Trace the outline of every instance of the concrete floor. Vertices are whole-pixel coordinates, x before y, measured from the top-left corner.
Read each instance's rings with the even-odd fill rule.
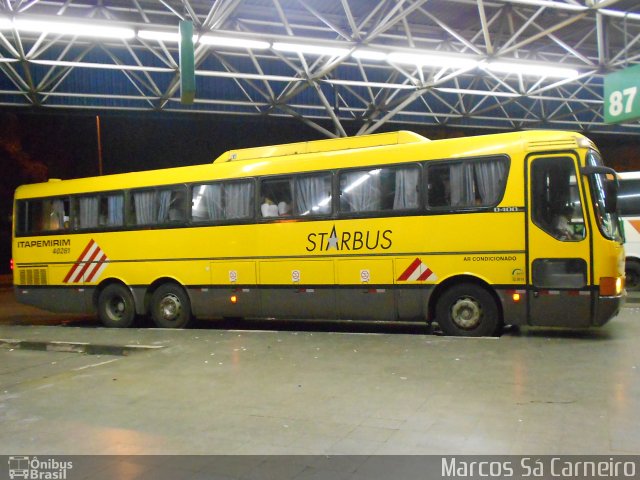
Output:
[[[116,454],[121,455],[163,454],[270,455],[491,454],[640,454],[640,309],[636,303],[625,307],[622,314],[603,328],[583,331],[528,329],[508,332],[498,339],[464,339],[436,336],[421,327],[397,325],[287,323],[296,331],[266,330],[274,324],[239,324],[247,330],[231,330],[229,324],[203,323],[191,330],[132,329],[120,330],[100,328],[92,318],[56,316],[11,303],[11,291],[0,291],[0,339],[79,342],[103,345],[141,345],[165,347],[123,356],[25,350],[5,343],[0,352],[0,455]]]
[[[310,332],[169,331],[143,330],[126,333],[92,329],[92,337],[119,343],[141,342],[168,346],[161,351],[121,357],[17,350],[0,350],[0,414],[3,426],[0,441],[4,452],[72,454],[335,454],[628,453],[640,453],[640,427],[635,419],[640,403],[638,373],[637,325],[628,309],[618,326],[634,330],[634,336],[566,335],[507,336],[497,340],[468,340],[398,334],[359,335]],[[11,328],[12,337],[57,336],[59,327]],[[65,330],[66,339],[87,340],[85,331]],[[8,333],[5,326],[0,331],[4,338]]]

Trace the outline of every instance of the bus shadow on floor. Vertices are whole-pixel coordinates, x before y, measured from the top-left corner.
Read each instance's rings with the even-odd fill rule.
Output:
[[[222,319],[199,319],[195,321],[191,328],[211,330],[242,330],[253,331],[257,330],[278,331],[325,332],[350,333],[404,334],[416,334],[431,335],[440,333],[425,323],[411,322],[354,321],[334,320],[293,320],[271,319],[237,319],[226,318]]]
[[[436,324],[430,326],[423,322],[364,321],[328,320],[303,320],[224,318],[220,319],[195,319],[189,328],[193,330],[231,330],[303,332],[326,332],[364,334],[402,334],[444,336]],[[501,337],[524,338],[572,339],[579,340],[609,340],[618,336],[610,329],[599,329],[595,328],[575,329],[548,327],[513,326],[509,325],[504,328]],[[32,326],[53,326],[87,328],[105,328],[94,316],[74,316],[63,318],[54,318],[48,315],[39,316],[15,315],[3,320],[1,325]],[[134,328],[155,329],[153,321],[147,317],[138,319]]]
[[[531,338],[566,339],[606,341],[612,339],[617,336],[609,330],[598,328],[587,328],[581,329],[577,328],[573,329],[560,327],[553,327],[507,326],[503,332],[503,336],[508,335],[512,337]]]

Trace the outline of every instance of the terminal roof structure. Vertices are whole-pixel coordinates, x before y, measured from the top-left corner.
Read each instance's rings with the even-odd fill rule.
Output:
[[[607,74],[640,64],[640,0],[123,0],[1,0],[0,5],[0,106],[52,109],[127,110],[294,117],[328,137],[373,133],[399,125],[441,126],[500,129],[556,128],[595,133],[640,134],[639,121],[612,126],[604,123],[603,79]],[[179,22],[193,22],[196,101],[186,105],[180,100]]]

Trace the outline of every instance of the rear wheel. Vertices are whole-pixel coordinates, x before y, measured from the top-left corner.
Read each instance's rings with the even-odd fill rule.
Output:
[[[125,328],[129,327],[134,323],[135,317],[135,305],[133,296],[127,287],[118,283],[113,283],[105,287],[100,293],[98,299],[98,317],[103,324],[108,327]]]
[[[436,305],[436,320],[445,334],[455,336],[490,336],[499,334],[501,324],[498,307],[493,297],[486,289],[474,284],[460,284],[450,288],[443,293]]]
[[[640,291],[640,262],[632,260],[627,260],[625,267],[625,281],[626,289],[630,291]]]
[[[189,299],[183,288],[175,284],[169,283],[162,285],[156,289],[151,298],[151,313],[153,320],[157,327],[164,328],[185,328],[191,323],[192,319],[191,308]]]

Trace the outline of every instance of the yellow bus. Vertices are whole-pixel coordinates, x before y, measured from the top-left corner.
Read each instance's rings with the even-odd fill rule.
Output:
[[[615,171],[604,167],[595,145],[581,134],[556,131],[531,131],[432,141],[414,133],[404,131],[228,151],[210,164],[25,185],[15,192],[13,242],[15,296],[21,302],[57,312],[95,312],[106,327],[129,327],[139,316],[150,315],[158,327],[186,327],[194,317],[209,317],[384,320],[435,322],[448,335],[488,336],[497,334],[504,324],[579,327],[602,325],[618,313],[624,298],[624,253],[615,210]]]

